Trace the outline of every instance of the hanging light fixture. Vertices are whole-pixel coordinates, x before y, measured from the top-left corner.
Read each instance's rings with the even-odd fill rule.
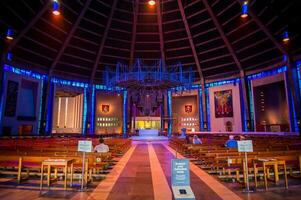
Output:
[[[15,39],[13,37],[13,29],[9,28],[7,30],[6,39],[11,40]]]
[[[156,3],[156,1],[154,0],[149,0],[148,3],[150,6],[154,6]]]
[[[248,17],[248,1],[243,1],[241,11],[241,18],[244,18]]]
[[[284,31],[283,34],[282,41],[284,42],[288,42],[290,40],[288,31]]]
[[[59,3],[58,0],[53,0],[52,8],[53,7],[52,13],[57,16],[58,15],[60,15],[59,7]]]
[[[12,53],[10,52],[9,51],[6,55],[7,62],[8,61],[12,61]]]

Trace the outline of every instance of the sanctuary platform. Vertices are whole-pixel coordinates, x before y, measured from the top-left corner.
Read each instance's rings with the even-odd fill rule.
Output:
[[[132,136],[131,139],[135,141],[164,141],[168,140],[168,137],[164,136],[159,136],[159,131],[156,129],[142,129],[140,130],[139,131],[139,136]]]

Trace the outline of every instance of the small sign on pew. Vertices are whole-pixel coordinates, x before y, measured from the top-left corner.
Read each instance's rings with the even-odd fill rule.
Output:
[[[86,140],[79,140],[78,143],[78,151],[81,152],[92,152],[93,147],[92,145],[92,141]]]
[[[253,152],[253,147],[252,140],[244,140],[242,141],[237,141],[238,147],[238,152]]]
[[[195,200],[195,197],[193,192],[190,186],[190,170],[189,168],[190,164],[188,159],[172,159],[172,174],[171,181],[172,189],[174,197],[175,200]]]
[[[92,151],[93,147],[92,145],[92,141],[88,140],[79,140],[78,143],[78,150],[79,152],[83,152],[82,163],[82,170],[81,183],[81,187],[79,191],[85,191],[84,186],[84,180],[85,164],[86,161],[85,157],[85,153],[93,152]]]
[[[244,172],[246,177],[246,188],[245,192],[253,192],[250,190],[249,183],[248,166],[248,162],[247,153],[249,152],[253,152],[253,147],[252,140],[245,140],[241,141],[237,141],[238,151],[239,152],[244,152],[245,156],[244,162],[245,168]]]

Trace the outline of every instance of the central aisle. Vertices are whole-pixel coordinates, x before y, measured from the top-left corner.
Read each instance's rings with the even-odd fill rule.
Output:
[[[133,142],[133,146],[131,148],[118,163],[108,177],[108,178],[101,182],[88,198],[92,200],[100,199],[117,200],[123,200],[138,199],[149,200],[154,199],[165,200],[172,199],[171,186],[171,159],[175,158],[175,152],[168,146],[168,142]],[[207,200],[224,199],[234,200],[241,199],[237,195],[199,168],[193,164],[191,164],[190,171],[192,189],[197,199]],[[180,154],[178,157],[183,158]]]

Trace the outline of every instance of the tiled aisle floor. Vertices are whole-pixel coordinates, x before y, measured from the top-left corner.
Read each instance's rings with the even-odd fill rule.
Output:
[[[86,192],[78,192],[74,189],[70,189],[65,192],[60,189],[45,191],[43,195],[39,195],[39,191],[38,187],[28,183],[18,186],[2,178],[0,180],[0,199],[37,199],[46,200],[55,199],[57,200],[62,199],[82,200],[86,199],[93,200],[149,200],[153,199],[164,200],[172,199],[171,186],[171,161],[176,153],[168,146],[168,142],[133,142],[133,146],[129,150],[118,162],[102,182],[94,182]],[[256,200],[269,199],[277,200],[284,199],[300,199],[301,193],[300,187],[298,188],[290,187],[289,190],[278,189],[273,191],[263,192],[258,192],[250,194],[246,194],[237,189],[234,192],[216,179],[205,172],[193,164],[190,165],[191,186],[197,199],[207,200],[223,199],[228,200],[249,199],[247,200],[256,199]],[[183,158],[180,154],[178,158]]]

